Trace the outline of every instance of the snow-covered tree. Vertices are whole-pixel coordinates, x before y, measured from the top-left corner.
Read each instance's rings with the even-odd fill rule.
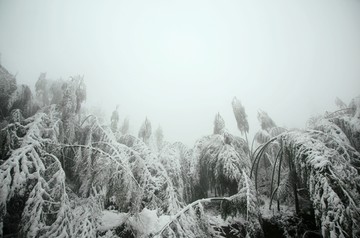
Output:
[[[114,133],[116,132],[118,128],[119,116],[118,110],[118,106],[117,105],[116,110],[113,111],[111,118],[111,129]]]
[[[130,135],[126,135],[121,137],[119,142],[131,148],[132,151],[140,156],[141,160],[132,160],[133,164],[134,173],[138,176],[141,181],[141,187],[145,188],[143,197],[143,201],[148,209],[153,209],[157,208],[160,214],[165,213],[175,214],[183,205],[183,201],[179,200],[179,194],[170,177],[163,165],[159,160],[155,153],[148,148],[144,142]],[[137,165],[143,165],[141,167]]]
[[[246,148],[248,148],[242,139],[226,132],[220,135],[216,134],[211,136],[205,137],[197,142],[197,144],[193,151],[193,160],[196,165],[193,165],[193,172],[195,177],[197,177],[198,189],[196,189],[200,197],[208,197],[208,190],[214,190],[215,195],[234,194],[238,191],[238,185],[241,179],[242,169],[250,167],[250,162]]]
[[[164,137],[162,128],[161,127],[160,125],[155,132],[156,144],[158,151],[160,151],[163,145],[163,141]]]
[[[237,122],[237,126],[241,133],[245,135],[246,141],[248,141],[247,138],[247,134],[249,131],[249,125],[247,119],[247,114],[245,113],[245,109],[244,107],[239,100],[235,97],[234,97],[232,101],[232,106],[235,117]]]
[[[194,181],[192,176],[193,176],[191,168],[192,158],[192,150],[190,150],[187,146],[180,142],[177,142],[172,145],[173,148],[175,148],[179,156],[182,178],[184,186],[183,189],[183,197],[184,201],[188,203],[194,200]]]
[[[18,207],[17,214],[9,214],[17,216],[23,210],[21,217],[23,226],[18,227],[21,221],[17,220],[18,224],[13,224],[14,230],[8,230],[8,232],[20,232],[22,236],[31,237],[71,237],[72,233],[72,229],[70,225],[71,215],[67,213],[70,209],[65,186],[65,174],[57,157],[51,150],[53,143],[57,141],[57,136],[59,132],[59,122],[52,119],[54,111],[50,111],[49,114],[39,112],[32,117],[26,119],[20,123],[9,124],[5,129],[9,136],[6,141],[9,157],[0,167],[0,179],[2,182],[0,186],[0,219],[1,227],[11,227],[9,219],[5,220],[3,219],[9,215],[8,205],[16,201],[24,200],[27,202],[22,206]]]
[[[272,128],[276,127],[276,124],[274,122],[268,115],[265,111],[259,110],[258,113],[257,117],[260,123],[262,131],[263,130],[268,131]]]
[[[225,123],[223,119],[219,113],[217,113],[215,117],[214,124],[214,128],[213,133],[216,134],[222,134],[224,131],[225,127]]]
[[[251,180],[243,170],[243,183],[239,185],[240,189],[238,193],[230,197],[221,197],[205,198],[194,201],[185,207],[176,214],[173,217],[164,227],[155,234],[155,237],[217,237],[225,237],[221,229],[214,229],[216,225],[211,219],[211,217],[205,212],[204,205],[220,203],[221,214],[225,220],[228,215],[241,217],[239,220],[244,228],[244,236],[237,234],[239,237],[263,237],[263,233],[259,219],[259,211],[257,203],[256,192],[252,186]],[[230,234],[235,236],[236,234],[230,232]]]
[[[211,202],[211,199],[203,200],[198,200],[190,204],[174,215],[174,218],[162,228],[159,232],[155,234],[154,238],[167,237],[215,237],[216,233],[209,223],[209,217],[205,213],[204,208],[202,202]]]
[[[335,101],[335,105],[338,107],[340,108],[338,109],[346,109],[347,107],[347,106],[340,98],[336,97]]]
[[[19,85],[15,91],[14,91],[9,99],[8,104],[8,110],[11,111],[15,109],[20,109],[20,110],[25,117],[27,117],[33,115],[34,111],[33,99],[32,94],[30,88],[26,85]]]
[[[138,136],[145,144],[149,144],[149,140],[152,132],[151,126],[151,122],[146,118],[139,131]]]
[[[75,174],[80,183],[79,190],[80,194],[84,197],[89,197],[94,187],[97,191],[101,191],[105,196],[103,201],[104,205],[111,203],[121,210],[127,212],[132,208],[132,211],[140,209],[140,205],[133,200],[135,193],[139,193],[141,188],[132,171],[129,162],[130,152],[123,146],[117,142],[110,128],[102,127],[96,119],[84,128],[82,134],[82,143],[78,145],[68,145],[68,147],[76,149],[75,162]]]
[[[60,106],[60,109],[62,113],[62,118],[64,134],[64,143],[72,143],[74,139],[75,135],[75,130],[76,114],[79,113],[82,104],[86,98],[86,88],[82,77],[78,76],[72,78],[68,81],[63,84],[62,87],[63,94],[62,99]]]
[[[359,189],[360,179],[359,173],[360,169],[360,154],[352,145],[348,136],[359,132],[359,120],[354,118],[355,114],[348,113],[339,115],[335,114],[330,119],[328,115],[317,120],[312,123],[313,127],[305,131],[300,131],[296,130],[284,133],[272,139],[260,149],[259,156],[254,160],[254,164],[257,164],[261,157],[261,152],[267,146],[274,141],[280,141],[281,147],[278,155],[273,166],[273,172],[271,185],[273,197],[280,199],[283,194],[293,194],[294,203],[297,211],[301,209],[301,204],[297,201],[301,196],[299,189],[306,189],[309,195],[309,199],[315,212],[315,218],[319,226],[324,237],[357,237],[359,233],[360,215],[359,205],[360,197]],[[341,124],[342,128],[336,124],[340,121],[347,122]],[[349,125],[351,133],[345,134]],[[284,168],[282,164],[288,164]],[[280,176],[283,174],[287,176]]]
[[[120,131],[122,135],[124,135],[128,133],[129,131],[129,118],[126,117],[123,122],[120,128]]]
[[[35,85],[36,98],[40,106],[41,107],[48,106],[50,103],[49,93],[50,83],[51,83],[49,79],[46,78],[46,73],[41,73]]]
[[[275,122],[270,118],[266,112],[259,110],[258,113],[258,118],[261,128],[255,135],[252,143],[251,154],[251,160],[254,161],[254,158],[261,153],[262,158],[263,157],[262,161],[256,164],[256,168],[255,175],[256,179],[255,183],[257,188],[257,183],[259,182],[261,188],[260,194],[264,194],[270,196],[270,190],[271,170],[279,151],[280,144],[276,140],[266,146],[265,149],[260,151],[261,146],[268,143],[272,138],[277,136],[286,131],[284,128],[276,126]],[[261,177],[260,182],[256,177]],[[260,174],[260,176],[257,175]]]
[[[50,104],[55,104],[60,105],[63,99],[63,86],[66,82],[64,80],[60,79],[52,81],[51,80],[50,85]]]
[[[76,157],[76,171],[79,176],[80,186],[80,192],[85,197],[89,195],[92,188],[100,190],[104,193],[104,206],[114,205],[119,211],[128,212],[134,215],[140,212],[143,208],[158,209],[159,214],[166,213],[174,213],[180,208],[181,203],[177,190],[167,172],[154,153],[141,140],[129,135],[120,136],[117,142],[109,127],[101,126],[96,119],[93,123],[89,121],[88,125],[84,129],[83,144],[70,146],[78,149]]]
[[[8,116],[9,112],[8,106],[11,96],[16,89],[17,88],[16,81],[15,77],[11,74],[1,65],[0,66],[0,120],[4,119]]]
[[[183,196],[184,190],[184,183],[182,175],[180,160],[180,156],[179,152],[176,147],[175,147],[171,145],[166,145],[161,151],[159,155],[159,159],[161,163],[164,167],[172,182],[172,183],[176,189],[179,199],[178,197],[179,202],[184,200]]]
[[[232,105],[238,128],[247,141],[226,131],[224,121],[218,112],[215,117],[213,134],[200,138],[191,149],[180,142],[172,143],[164,141],[160,126],[152,136],[150,120],[146,119],[139,131],[138,138],[128,134],[129,122],[126,118],[121,128],[117,128],[119,118],[116,112],[108,123],[92,115],[85,116],[81,106],[86,98],[86,88],[82,77],[74,77],[67,81],[47,79],[45,74],[41,74],[35,86],[37,102],[33,100],[30,88],[25,85],[16,85],[16,79],[0,65],[0,237],[145,237],[154,235],[158,237],[223,237],[229,234],[241,237],[263,237],[261,218],[279,219],[276,212],[260,214],[260,204],[276,201],[278,210],[285,205],[295,209],[296,214],[290,215],[297,222],[290,224],[280,217],[282,228],[305,223],[309,217],[316,219],[316,227],[311,229],[320,229],[323,237],[360,237],[360,97],[355,98],[347,105],[337,98],[336,103],[341,110],[312,118],[305,130],[287,130],[277,126],[267,113],[262,111],[257,114],[262,128],[254,137],[256,149],[250,148],[247,139],[249,127],[245,110],[238,99],[234,98]],[[109,213],[116,216],[110,227],[104,219]],[[288,237],[294,235],[283,233]]]

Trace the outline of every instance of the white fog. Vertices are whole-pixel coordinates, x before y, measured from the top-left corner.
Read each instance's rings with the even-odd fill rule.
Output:
[[[189,145],[201,136],[208,134],[211,129],[214,116],[218,111],[223,116],[227,127],[233,132],[237,131],[230,100],[235,96],[241,100],[249,117],[250,130],[252,134],[260,128],[256,116],[258,109],[266,111],[278,125],[288,127],[304,127],[308,118],[328,110],[335,110],[334,99],[338,97],[347,103],[360,92],[360,1],[168,1],[1,1],[0,3],[0,43],[1,63],[16,75],[18,82],[34,85],[41,72],[46,72],[48,78],[55,79],[84,74],[88,95],[87,104],[101,107],[109,116],[118,104],[120,118],[129,117],[132,131],[135,135],[146,116],[154,126],[162,125],[166,138],[172,142],[181,141]]]
[[[152,238],[182,237],[243,238],[337,238],[360,238],[360,0],[276,0],[270,1],[220,0],[72,0],[0,0],[0,237],[69,238]]]

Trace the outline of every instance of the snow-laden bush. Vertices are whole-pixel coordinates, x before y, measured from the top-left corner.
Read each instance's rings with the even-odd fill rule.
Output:
[[[184,186],[183,191],[183,197],[185,202],[188,203],[192,201],[193,200],[194,190],[194,183],[191,171],[191,166],[192,160],[191,162],[192,156],[192,150],[191,150],[181,142],[177,142],[172,145],[172,146],[177,152],[179,156],[181,171],[182,178]]]
[[[83,145],[68,145],[77,149],[76,164],[76,171],[79,177],[80,186],[79,191],[84,197],[88,196],[93,187],[104,192],[106,204],[114,204],[116,208],[121,211],[136,214],[146,207],[150,209],[158,209],[159,214],[166,213],[174,213],[180,209],[182,200],[166,170],[160,162],[155,153],[150,150],[146,144],[139,139],[129,135],[122,135],[117,141],[109,128],[101,126],[96,120],[84,129]]]
[[[317,221],[321,226],[323,235],[333,237],[343,236],[345,237],[349,235],[356,237],[359,231],[360,217],[359,203],[360,201],[359,191],[360,177],[356,169],[352,165],[350,160],[345,156],[335,149],[327,147],[322,140],[315,138],[318,136],[317,132],[311,133],[292,132],[287,134],[284,138],[285,143],[284,146],[294,148],[295,152],[293,157],[296,168],[301,180],[306,182],[315,211],[315,216]]]
[[[142,181],[141,186],[144,191],[143,199],[144,206],[150,209],[158,209],[159,214],[166,213],[172,214],[177,212],[183,205],[183,202],[179,193],[171,178],[156,154],[147,147],[146,144],[139,139],[129,135],[125,135],[120,138],[119,142],[129,147],[129,150],[138,155],[140,159],[134,160],[135,163],[132,167],[141,180]],[[134,166],[136,164],[142,167]]]
[[[180,162],[180,154],[177,148],[170,144],[165,146],[164,147],[161,151],[159,155],[159,159],[161,163],[164,167],[172,182],[175,188],[179,198],[179,201],[184,201],[184,181],[182,175],[182,170]]]
[[[211,198],[198,200],[188,205],[176,214],[175,214],[173,219],[164,226],[161,230],[156,233],[154,237],[160,238],[161,237],[214,237],[215,231],[209,223],[209,220],[206,214],[205,214],[202,202],[211,202]]]
[[[220,135],[216,134],[211,136],[205,137],[198,141],[193,153],[194,163],[198,163],[192,166],[192,171],[198,178],[197,183],[203,194],[198,195],[207,197],[208,190],[215,190],[215,194],[219,194],[222,195],[226,193],[231,195],[236,193],[242,176],[242,169],[250,167],[250,161],[248,156],[245,151],[243,140],[226,132]]]
[[[70,237],[72,233],[72,228],[70,224],[71,216],[68,199],[65,187],[65,174],[58,159],[55,155],[48,151],[54,141],[56,141],[56,135],[59,132],[58,127],[59,123],[55,120],[50,120],[54,111],[50,111],[49,114],[39,113],[21,122],[16,122],[7,126],[4,130],[6,131],[9,158],[0,166],[0,181],[2,181],[0,188],[0,223],[8,223],[4,219],[8,213],[7,205],[12,199],[23,198],[26,202],[24,208],[19,207],[17,212],[22,213],[21,217],[22,223],[19,227],[11,232],[17,232],[20,228],[22,236],[31,237]]]
[[[223,203],[222,212],[223,216],[225,217],[229,215],[235,216],[237,215],[243,217],[246,233],[248,237],[262,237],[263,233],[259,219],[260,215],[256,191],[250,178],[248,175],[248,170],[244,169],[243,168],[241,176],[242,176],[241,181],[239,184],[239,189],[238,193],[228,198],[229,203]]]
[[[246,142],[241,138],[233,136],[225,131],[221,134],[217,134],[205,137],[198,141],[193,151],[192,173],[199,176],[195,184],[199,189],[202,189],[203,193],[197,196],[207,196],[209,190],[215,190],[215,195],[231,194],[229,198],[223,198],[224,202],[221,208],[224,218],[230,215],[240,217],[242,217],[243,224],[246,229],[246,234],[250,237],[261,237],[263,233],[259,220],[259,212],[256,191],[249,176],[250,172],[250,160],[248,154],[248,148]],[[200,198],[199,202],[203,202]]]
[[[292,194],[297,212],[301,209],[299,202],[299,190],[307,189],[315,214],[315,219],[324,237],[358,237],[360,233],[360,177],[359,172],[360,158],[360,154],[354,147],[352,135],[359,133],[359,129],[355,126],[358,120],[353,118],[357,113],[345,112],[338,114],[328,115],[314,119],[311,123],[311,127],[307,130],[286,132],[271,139],[269,142],[262,145],[254,161],[253,166],[256,170],[263,151],[273,142],[280,144],[280,150],[276,157],[273,167],[272,181],[271,186],[275,189],[271,189],[274,198],[280,199],[283,194]],[[338,121],[347,121],[347,124],[338,125]]]

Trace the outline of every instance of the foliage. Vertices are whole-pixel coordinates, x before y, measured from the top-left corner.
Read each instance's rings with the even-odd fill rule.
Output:
[[[117,105],[116,110],[113,111],[111,118],[111,130],[115,133],[117,130],[119,119],[118,107]]]
[[[223,206],[223,216],[225,217],[229,215],[235,216],[238,213],[242,215],[245,219],[244,224],[247,236],[252,237],[262,237],[263,233],[259,219],[260,215],[257,198],[256,191],[254,187],[250,178],[245,169],[242,172],[242,182],[239,183],[239,189],[238,193],[234,195],[229,198],[229,203],[225,203]]]
[[[154,237],[160,238],[161,237],[179,237],[177,236],[186,237],[215,237],[215,232],[208,222],[207,216],[204,211],[202,203],[205,202],[211,202],[211,198],[205,199],[198,200],[190,204],[185,207],[175,215],[173,219],[164,226]],[[225,200],[225,198],[221,200]]]
[[[346,105],[340,98],[336,97],[335,101],[336,107],[337,105],[340,109],[344,109],[348,107]]]
[[[129,130],[129,118],[125,118],[121,127],[120,126],[120,131],[122,135],[127,134]]]
[[[141,140],[142,139],[145,144],[149,144],[149,140],[152,132],[151,126],[151,122],[146,118],[139,131],[138,136]]]
[[[204,205],[220,202],[223,213],[226,217],[228,212],[232,212],[234,216],[238,211],[245,216],[244,226],[246,227],[245,232],[245,237],[263,237],[262,230],[259,221],[257,206],[251,207],[256,204],[256,198],[245,186],[244,188],[245,192],[241,192],[235,196],[229,197],[215,197],[196,200],[185,207],[176,214],[173,217],[164,227],[155,234],[155,237],[222,237],[215,229],[214,224],[209,224],[210,219],[204,208]],[[239,208],[245,209],[245,212]],[[249,181],[245,181],[246,184]]]
[[[157,132],[155,132],[156,144],[158,151],[160,151],[163,145],[164,141],[164,137],[162,128],[159,126],[156,131]]]
[[[238,128],[242,134],[245,134],[249,132],[249,125],[247,119],[247,115],[246,115],[244,106],[241,103],[236,97],[234,97],[232,102],[232,106],[233,110],[237,123]]]
[[[246,140],[231,134],[226,130],[224,121],[218,112],[215,117],[213,134],[199,139],[191,149],[179,142],[174,143],[166,142],[160,126],[152,136],[150,121],[146,118],[137,137],[128,134],[129,122],[127,118],[118,130],[119,117],[117,111],[113,113],[110,125],[104,125],[94,116],[84,114],[81,108],[86,98],[86,87],[82,76],[72,77],[68,81],[47,79],[45,73],[41,74],[35,86],[37,96],[34,101],[30,88],[25,85],[17,85],[15,78],[0,65],[0,107],[1,113],[0,130],[0,236],[37,237],[77,237],[144,236],[150,233],[143,232],[144,224],[139,224],[141,216],[156,217],[167,217],[171,220],[155,235],[159,237],[216,237],[221,234],[214,229],[214,214],[207,211],[205,205],[217,203],[225,222],[231,216],[235,217],[239,229],[234,234],[249,237],[263,237],[263,232],[257,192],[264,196],[261,186],[269,190],[270,205],[276,199],[279,211],[281,202],[294,207],[297,215],[286,217],[281,214],[278,222],[286,236],[301,235],[294,227],[298,223],[303,226],[302,214],[314,212],[307,216],[314,217],[323,237],[360,237],[360,97],[353,99],[348,106],[340,100],[335,101],[341,110],[313,118],[306,130],[287,130],[276,125],[266,112],[259,111],[258,116],[262,129],[254,136],[255,151],[249,149],[247,138],[249,127],[245,110],[240,101],[234,98],[232,105],[238,128]],[[112,231],[100,230],[100,217],[105,208],[124,215],[125,219]]]
[[[77,76],[66,82],[62,86],[63,95],[62,100],[60,104],[62,115],[63,128],[65,137],[64,138],[64,143],[72,143],[74,139],[75,135],[75,125],[74,123],[76,119],[75,116],[80,110],[81,104],[86,98],[86,90],[84,85],[83,78],[79,76]]]
[[[33,101],[32,94],[30,88],[26,85],[19,85],[17,88],[11,95],[8,102],[8,109],[10,112],[15,109],[19,109],[25,117],[28,117],[34,114],[35,108]]]
[[[214,127],[213,134],[222,134],[224,131],[225,127],[225,123],[223,119],[219,113],[217,114],[216,114],[214,122]]]
[[[293,131],[285,133],[273,138],[270,142],[263,145],[259,151],[254,162],[255,171],[264,150],[273,141],[280,141],[281,147],[273,167],[273,179],[275,173],[278,173],[277,186],[272,193],[277,195],[278,199],[284,194],[288,194],[289,190],[293,190],[295,202],[295,206],[300,206],[296,200],[299,195],[297,188],[306,188],[309,192],[309,196],[315,211],[315,217],[318,224],[324,237],[355,237],[359,236],[360,212],[359,208],[360,194],[360,181],[359,170],[360,154],[349,142],[353,139],[347,136],[344,131],[333,122],[340,120],[345,120],[349,122],[354,122],[355,113],[351,114],[346,113],[330,118],[320,118],[312,123],[313,129],[305,131]],[[282,180],[280,175],[285,172],[287,176],[285,180]],[[357,126],[352,126],[351,130],[356,130]],[[288,164],[284,169],[282,162]],[[272,179],[272,184],[277,180]],[[280,162],[276,165],[277,160]]]
[[[156,155],[139,139],[129,135],[125,135],[120,138],[119,142],[131,148],[141,159],[133,161],[134,162],[133,168],[134,172],[139,178],[142,181],[141,186],[144,190],[143,201],[144,206],[150,209],[158,209],[159,214],[168,213],[172,214],[179,210],[182,206],[182,200],[178,198],[181,196],[175,187],[170,176]]]
[[[20,123],[9,124],[4,130],[8,131],[8,153],[11,153],[9,158],[0,166],[0,179],[2,182],[0,189],[0,223],[6,222],[3,217],[7,214],[7,205],[14,196],[19,196],[26,199],[26,204],[23,213],[22,218],[24,225],[20,231],[26,236],[41,237],[61,236],[65,237],[70,234],[72,229],[69,224],[70,218],[68,214],[69,207],[67,195],[65,188],[65,175],[56,156],[47,152],[49,143],[56,141],[56,136],[59,124],[50,120],[50,116],[44,113],[39,113],[34,116],[25,120]],[[18,131],[22,132],[21,136]]]
[[[257,116],[261,126],[262,131],[263,130],[268,131],[272,128],[276,127],[276,125],[272,119],[271,119],[265,111],[260,110],[259,112],[258,110],[258,116]]]
[[[193,174],[191,173],[192,151],[186,146],[180,142],[176,142],[171,146],[176,150],[179,157],[179,159],[181,170],[181,174],[184,186],[183,189],[183,198],[186,203],[188,203],[194,200],[194,185]]]
[[[216,194],[222,195],[226,193],[231,195],[236,193],[238,184],[241,178],[241,170],[249,166],[249,158],[244,150],[241,146],[241,139],[233,136],[225,132],[223,135],[213,135],[209,137],[206,137],[201,146],[199,152],[195,152],[194,156],[199,156],[196,160],[199,164],[194,172],[199,175],[199,184],[203,191],[203,196],[207,197],[208,189],[214,189]]]
[[[183,194],[184,196],[184,182],[182,174],[180,160],[180,156],[179,152],[176,147],[171,145],[169,145],[165,146],[161,151],[159,155],[159,159],[162,165],[163,165],[173,184],[179,197],[178,200],[183,201],[184,199]]]
[[[38,105],[39,103],[40,107],[48,106],[50,104],[49,93],[49,87],[50,87],[49,83],[50,83],[48,79],[46,79],[46,73],[41,73],[36,83],[35,84],[36,99],[38,100]]]
[[[11,74],[1,65],[0,66],[0,120],[4,119],[8,116],[9,112],[9,108],[8,107],[10,98],[13,93],[17,88],[16,81],[15,77]]]

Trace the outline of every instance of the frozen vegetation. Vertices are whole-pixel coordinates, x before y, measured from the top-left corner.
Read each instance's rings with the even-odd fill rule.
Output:
[[[339,110],[309,120],[306,129],[301,130],[280,128],[265,111],[259,111],[258,117],[261,128],[253,138],[248,138],[249,126],[244,106],[235,98],[229,104],[233,109],[239,131],[238,135],[230,134],[220,113],[215,115],[213,132],[201,138],[190,149],[180,142],[170,143],[166,141],[161,127],[153,130],[150,120],[146,118],[137,135],[128,134],[130,120],[119,121],[118,110],[113,111],[111,118],[98,118],[81,106],[86,98],[86,87],[83,77],[73,77],[68,80],[50,80],[42,73],[35,85],[35,93],[27,85],[18,85],[14,77],[4,67],[0,66],[0,222],[0,237],[263,237],[360,237],[360,97],[355,98],[348,104],[336,99]]]

